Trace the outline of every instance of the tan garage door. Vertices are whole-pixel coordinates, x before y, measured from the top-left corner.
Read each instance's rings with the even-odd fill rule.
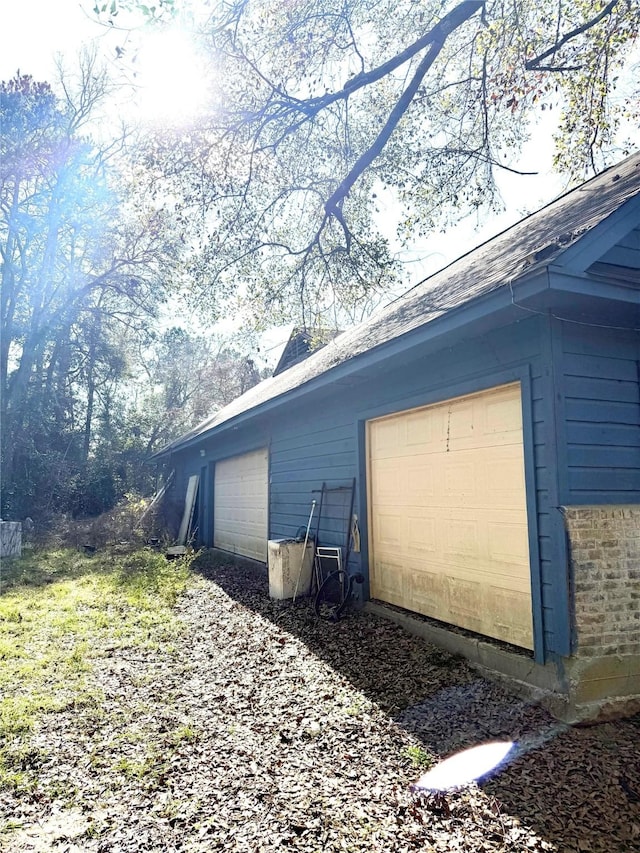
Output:
[[[533,648],[531,595],[520,386],[513,384],[368,422],[371,596],[425,615],[524,647]]]
[[[214,546],[229,551],[261,561],[267,562],[268,516],[268,449],[263,449],[217,462],[215,468],[214,503]]]

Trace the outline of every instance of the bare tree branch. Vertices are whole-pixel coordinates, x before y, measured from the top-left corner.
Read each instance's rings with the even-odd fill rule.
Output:
[[[617,5],[620,0],[611,0],[603,10],[593,18],[566,34],[547,50],[535,57],[525,63],[525,70],[564,71],[572,71],[579,70],[580,66],[557,66],[541,65],[542,61],[547,58],[554,55],[568,42],[597,25],[602,20],[609,15]]]
[[[442,49],[448,36],[464,23],[484,5],[480,0],[468,0],[455,9],[430,31],[429,36],[430,49],[420,62],[410,82],[395,105],[382,129],[373,143],[358,159],[342,182],[325,204],[325,210],[334,217],[355,183],[381,153],[401,119],[409,107],[421,83]]]
[[[284,92],[267,79],[261,71],[243,54],[243,59],[262,80],[279,96],[280,100],[273,100],[273,112],[265,109],[258,114],[244,114],[244,121],[251,121],[260,116],[266,122],[282,119],[293,112],[303,113],[308,119],[314,117],[332,104],[347,99],[356,92],[382,79],[414,57],[431,44],[436,45],[441,49],[447,37],[485,5],[485,0],[465,0],[446,15],[433,27],[404,50],[398,53],[380,66],[352,77],[340,90],[314,98],[298,99]]]

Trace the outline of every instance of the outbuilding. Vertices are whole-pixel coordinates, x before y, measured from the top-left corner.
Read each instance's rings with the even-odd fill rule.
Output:
[[[636,154],[566,194],[419,284],[362,324],[343,333],[303,360],[256,386],[161,452],[160,456],[175,473],[175,493],[184,494],[189,477],[200,476],[197,522],[200,543],[265,562],[268,540],[292,536],[307,523],[311,502],[322,487],[355,485],[352,530],[356,519],[360,550],[350,549],[349,569],[364,574],[363,604],[466,656],[477,665],[543,697],[561,717],[588,717],[640,705],[640,156]]]

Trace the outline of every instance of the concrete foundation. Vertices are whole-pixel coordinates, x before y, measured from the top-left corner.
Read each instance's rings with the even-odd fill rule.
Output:
[[[22,548],[22,526],[20,522],[0,521],[0,559],[20,557]]]
[[[366,611],[395,622],[411,633],[464,658],[485,677],[502,682],[517,695],[533,700],[545,707],[558,719],[568,723],[592,722],[632,715],[640,711],[640,655],[559,658],[540,665],[527,654],[505,648],[494,642],[452,631],[404,611],[376,602],[368,602],[365,606]]]

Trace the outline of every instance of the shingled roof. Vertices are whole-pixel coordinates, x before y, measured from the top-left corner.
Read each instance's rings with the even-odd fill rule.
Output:
[[[500,288],[513,287],[518,281],[547,266],[559,263],[561,255],[630,199],[640,193],[640,151],[616,166],[608,169],[532,214],[429,277],[359,325],[342,333],[327,345],[302,362],[258,384],[155,455],[162,456],[196,440],[200,437],[223,428],[237,417],[276,399],[343,364],[390,342]]]

